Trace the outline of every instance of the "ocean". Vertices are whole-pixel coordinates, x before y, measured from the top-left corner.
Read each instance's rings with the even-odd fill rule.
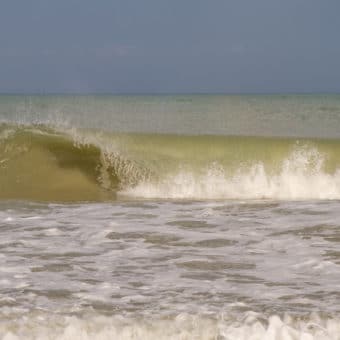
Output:
[[[0,95],[0,338],[4,340],[31,339],[170,339],[285,340],[340,339],[340,95],[300,95]]]

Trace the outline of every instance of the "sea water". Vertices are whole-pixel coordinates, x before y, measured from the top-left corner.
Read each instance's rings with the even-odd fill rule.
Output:
[[[340,339],[340,233],[340,156],[340,95],[246,96],[189,95],[185,96],[0,96],[0,338],[5,339],[312,339]]]

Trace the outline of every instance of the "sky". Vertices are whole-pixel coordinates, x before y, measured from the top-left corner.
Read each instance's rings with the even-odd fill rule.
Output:
[[[0,93],[251,93],[340,92],[340,0],[89,0],[0,0]]]

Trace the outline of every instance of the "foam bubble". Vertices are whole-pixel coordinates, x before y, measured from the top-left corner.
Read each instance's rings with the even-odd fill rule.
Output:
[[[340,199],[340,169],[328,174],[324,169],[325,157],[315,148],[300,148],[293,151],[281,164],[278,172],[268,171],[263,163],[259,162],[247,167],[240,167],[234,174],[230,174],[221,166],[215,163],[206,168],[201,174],[197,174],[192,171],[180,170],[176,173],[167,176],[163,179],[156,181],[145,181],[140,183],[135,187],[126,189],[120,194],[134,197],[153,198],[188,199],[290,199]]]
[[[311,315],[305,319],[292,317],[288,315],[281,317],[275,315],[265,318],[257,313],[249,312],[237,319],[223,316],[217,319],[195,315],[182,314],[166,319],[136,319],[120,316],[110,317],[96,316],[81,318],[77,317],[42,315],[29,316],[3,321],[0,325],[0,335],[3,340],[32,339],[68,340],[111,339],[184,339],[217,339],[240,340],[299,340],[335,340],[340,339],[340,320],[335,318],[322,318],[318,315]]]

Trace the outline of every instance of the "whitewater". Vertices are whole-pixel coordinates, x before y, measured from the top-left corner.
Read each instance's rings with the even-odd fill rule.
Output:
[[[0,339],[336,339],[340,339],[340,256],[339,251],[340,203],[340,95],[247,95],[87,96],[9,96],[1,95],[0,103]]]

